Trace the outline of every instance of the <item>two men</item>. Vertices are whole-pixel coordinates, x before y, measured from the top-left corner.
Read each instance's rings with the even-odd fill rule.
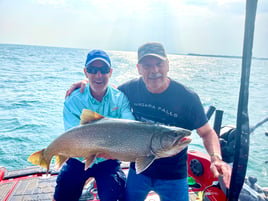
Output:
[[[152,42],[142,45],[138,50],[138,61],[137,68],[141,77],[130,81],[118,87],[128,98],[134,115],[136,120],[170,125],[192,130],[196,129],[197,132],[203,140],[203,143],[208,153],[211,157],[211,170],[216,178],[222,173],[225,185],[229,188],[231,173],[231,169],[229,165],[222,161],[221,156],[221,152],[218,138],[214,130],[210,127],[201,102],[197,94],[182,84],[168,77],[169,67],[169,62],[163,44]],[[146,197],[149,191],[153,190],[158,193],[162,201],[178,200],[183,201],[188,201],[187,166],[187,148],[173,157],[158,159],[145,171],[140,174],[136,174],[134,162],[131,164],[127,180],[125,196],[127,201],[143,201]],[[84,86],[83,82],[77,82],[67,92],[68,96],[72,90],[78,87]]]

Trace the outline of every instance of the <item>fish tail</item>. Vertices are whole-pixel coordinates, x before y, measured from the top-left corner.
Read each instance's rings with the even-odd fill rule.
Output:
[[[28,161],[35,165],[38,165],[42,167],[47,169],[48,172],[49,168],[50,160],[49,161],[45,159],[44,154],[45,149],[41,149],[43,150],[36,152],[32,154],[28,157]]]

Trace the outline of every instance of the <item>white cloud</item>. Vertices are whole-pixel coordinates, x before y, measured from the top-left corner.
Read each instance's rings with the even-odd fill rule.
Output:
[[[53,6],[57,5],[61,5],[61,6],[65,5],[65,0],[36,0],[37,3],[43,5],[55,5]]]
[[[152,0],[148,1],[140,0],[133,1],[125,0],[26,0],[22,1],[18,0],[0,0],[0,7],[1,12],[0,25],[3,28],[0,33],[0,43],[26,43],[31,44],[60,46],[79,47],[85,48],[99,45],[103,48],[114,50],[135,50],[142,43],[150,40],[159,41],[165,43],[171,52],[184,53],[193,52],[213,54],[241,55],[244,27],[245,0]],[[268,43],[267,34],[268,8],[265,8],[268,1],[260,1],[257,10],[254,51],[255,56],[268,57],[268,52],[264,44]]]

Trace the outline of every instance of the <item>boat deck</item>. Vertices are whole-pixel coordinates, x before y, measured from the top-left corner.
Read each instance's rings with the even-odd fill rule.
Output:
[[[3,180],[0,183],[0,200],[3,201],[51,201],[53,197],[54,189],[56,184],[57,172],[50,174],[46,175],[43,169],[35,167],[25,169],[20,172],[18,170],[5,172],[6,173]],[[98,200],[97,191],[93,178],[90,178],[84,188],[82,196],[80,197],[80,201]],[[160,201],[159,197],[155,192],[150,192],[145,201]],[[190,197],[190,201],[196,201],[196,194],[192,192],[189,193]],[[34,176],[31,172],[35,172]],[[17,178],[13,176],[16,174]],[[20,175],[20,177],[17,176]]]
[[[56,183],[56,179],[59,171],[52,171],[55,169],[51,165],[49,174],[46,174],[46,170],[38,166],[31,166],[31,167],[19,170],[15,170],[9,171],[4,168],[0,168],[0,201],[41,201],[52,200]],[[225,201],[226,197],[223,191],[218,187],[206,188],[209,186],[216,180],[210,171],[210,161],[208,156],[201,152],[194,150],[188,150],[188,177],[193,179],[189,184],[189,200],[192,201],[199,200],[197,194],[206,190],[205,197],[212,201]],[[97,189],[94,178],[90,178],[86,184],[79,201],[90,201],[88,200],[98,201]],[[150,192],[145,201],[160,201],[159,197],[155,192]],[[127,176],[129,163],[122,162],[121,166]]]
[[[53,194],[55,185],[55,176],[50,176],[52,177],[34,177],[21,180],[15,180],[11,182],[3,183],[0,186],[0,192],[2,192],[0,198],[0,200],[5,200],[6,196],[7,197],[9,198],[6,200],[19,201],[26,201],[49,200],[51,201],[52,199]],[[11,192],[10,194],[9,196],[9,192]]]

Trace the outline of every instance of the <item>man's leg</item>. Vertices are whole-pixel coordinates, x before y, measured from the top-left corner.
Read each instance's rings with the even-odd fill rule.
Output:
[[[120,167],[120,163],[118,161],[114,160],[108,160],[95,165],[94,166],[94,176],[96,180],[98,190],[98,194],[101,201],[116,201],[121,198],[123,194],[125,189],[125,185],[126,177],[124,173]]]
[[[159,194],[161,201],[171,201],[169,200],[176,201],[189,201],[188,186],[187,178],[183,179],[173,180],[171,180],[153,179],[153,188],[155,192]]]
[[[80,197],[83,189],[84,184],[87,178],[86,177],[84,169],[84,163],[81,162],[75,159],[70,158],[63,166],[57,178],[56,183],[57,183],[55,188],[54,199],[57,201],[63,201],[70,200],[74,201],[79,200]]]
[[[152,185],[151,178],[141,174],[136,174],[136,172],[131,168],[129,168],[129,172],[128,174],[126,187],[125,194],[125,200],[128,201],[144,201],[147,195],[151,189]]]

